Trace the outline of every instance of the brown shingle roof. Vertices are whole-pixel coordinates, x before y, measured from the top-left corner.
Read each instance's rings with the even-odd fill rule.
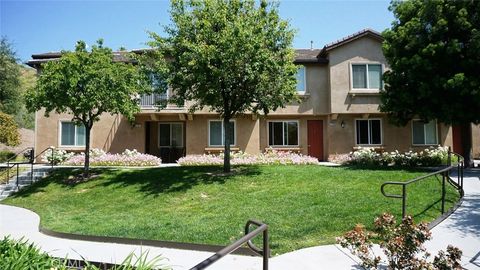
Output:
[[[367,28],[348,36],[326,45],[321,49],[295,49],[295,58],[294,62],[299,64],[304,63],[311,63],[324,64],[328,63],[328,59],[326,58],[328,51],[332,50],[338,47],[363,37],[368,36],[383,42],[383,38],[380,33],[374,30]],[[40,64],[57,59],[61,57],[61,52],[47,52],[49,53],[37,54],[32,55],[32,60],[29,60],[26,64],[32,67],[36,67]],[[127,52],[122,51],[120,52],[113,52],[114,56],[114,61],[124,62],[131,61],[126,56]],[[151,50],[149,49],[136,49],[129,52],[138,53],[142,53],[146,50]]]
[[[320,49],[296,49],[295,52],[295,63],[328,63],[328,60],[324,58],[319,58]]]
[[[32,55],[32,60],[28,60],[26,64],[32,67],[36,67],[41,64],[44,63],[55,60],[59,59],[62,55],[62,53],[60,52],[47,52],[49,53],[37,54]],[[113,60],[116,62],[126,62],[131,61],[131,60],[127,58],[126,54],[130,53],[126,51],[120,51],[118,52],[113,52]],[[142,50],[134,50],[132,52],[138,53]]]
[[[295,49],[295,63],[328,63],[328,59],[320,58],[318,56],[321,50],[319,49]],[[60,58],[62,54],[61,52],[47,52],[49,53],[37,54],[32,55],[32,60],[29,60],[26,64],[32,67],[36,67],[40,64],[50,61],[55,60]],[[113,52],[114,57],[114,61],[125,62],[129,61],[126,55],[129,52],[125,52]],[[137,49],[130,52],[137,53],[141,53],[149,49]]]
[[[328,44],[324,46],[320,53],[319,52],[319,56],[324,57],[326,56],[327,52],[343,45],[363,37],[365,36],[369,36],[380,41],[384,41],[382,35],[378,32],[374,30],[367,28],[360,31],[338,40]]]

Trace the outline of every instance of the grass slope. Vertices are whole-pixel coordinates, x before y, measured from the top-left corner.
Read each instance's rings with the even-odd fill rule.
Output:
[[[237,173],[230,176],[217,176],[216,172],[222,171],[220,167],[180,167],[137,170],[97,170],[100,176],[85,183],[70,185],[64,181],[75,172],[68,169],[60,169],[47,178],[2,203],[28,208],[40,214],[42,225],[52,230],[93,235],[114,236],[226,245],[242,236],[244,223],[251,218],[263,221],[269,225],[272,254],[282,253],[310,246],[334,243],[334,238],[341,235],[358,223],[371,224],[375,216],[386,211],[401,216],[401,200],[385,198],[380,194],[380,184],[390,180],[407,180],[426,173],[421,171],[387,170],[369,170],[344,167],[334,168],[307,166],[253,166],[236,168]],[[416,220],[431,220],[440,215],[441,180],[433,178],[417,183],[408,188],[408,213],[414,215]],[[448,208],[459,198],[457,192],[449,186],[447,190]],[[399,194],[401,190],[388,190]]]

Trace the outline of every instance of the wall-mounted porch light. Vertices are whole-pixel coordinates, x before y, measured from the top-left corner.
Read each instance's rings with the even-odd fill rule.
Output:
[[[340,123],[342,129],[343,128],[345,127],[345,123],[342,119],[341,125]]]

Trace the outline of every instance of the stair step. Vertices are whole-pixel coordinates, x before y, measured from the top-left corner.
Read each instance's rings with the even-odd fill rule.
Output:
[[[20,173],[17,180],[16,175],[12,175],[12,178],[5,184],[0,184],[0,200],[2,200],[9,196],[13,193],[38,181],[46,176],[52,169],[49,167],[44,167],[40,168],[34,168],[33,173],[33,178],[32,176],[32,172],[30,171]],[[18,183],[18,188],[17,186]]]

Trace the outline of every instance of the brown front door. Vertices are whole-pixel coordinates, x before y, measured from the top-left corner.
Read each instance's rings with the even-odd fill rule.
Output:
[[[463,155],[464,154],[462,140],[462,130],[460,125],[454,125],[456,126],[452,126],[453,145],[453,152]]]
[[[308,155],[314,157],[318,158],[319,160],[323,160],[323,121],[321,120],[309,120],[307,121],[308,131]]]

